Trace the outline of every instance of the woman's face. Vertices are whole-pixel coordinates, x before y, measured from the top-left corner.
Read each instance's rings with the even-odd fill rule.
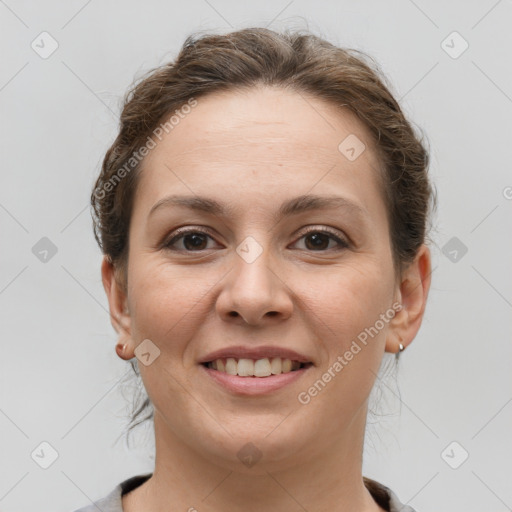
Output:
[[[339,439],[363,436],[367,400],[393,327],[391,320],[401,293],[395,283],[387,215],[377,176],[378,162],[367,131],[355,116],[311,96],[279,89],[256,88],[243,92],[222,92],[198,99],[197,104],[147,155],[136,194],[130,226],[127,300],[131,351],[148,339],[136,352],[143,382],[155,409],[155,421],[169,444],[178,443],[225,467],[244,466],[247,455],[278,468],[297,463],[309,454],[332,449]],[[283,373],[291,365],[283,359],[302,362],[301,369]],[[203,364],[217,359],[217,370]],[[260,376],[231,375],[250,373],[255,369]]]

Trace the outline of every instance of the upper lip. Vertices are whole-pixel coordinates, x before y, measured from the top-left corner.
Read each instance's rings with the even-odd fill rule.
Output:
[[[265,358],[279,357],[283,359],[289,359],[293,361],[297,361],[303,363],[307,363],[312,362],[312,359],[304,355],[292,350],[280,347],[274,346],[246,347],[247,346],[233,346],[214,351],[199,359],[200,364],[211,362],[217,359],[231,358],[240,359],[250,359],[257,360]]]

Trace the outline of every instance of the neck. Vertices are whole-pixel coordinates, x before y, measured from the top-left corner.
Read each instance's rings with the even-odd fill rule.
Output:
[[[154,415],[156,449],[155,468],[153,475],[147,482],[122,498],[124,512],[186,510],[192,512],[235,510],[271,510],[277,512],[288,512],[292,510],[338,511],[352,510],[362,512],[382,512],[365,486],[362,477],[362,454],[367,407],[363,407],[352,423],[347,427],[347,431],[333,443],[312,447],[311,452],[314,456],[298,459],[288,466],[263,465],[261,461],[244,473],[215,464],[184,443],[172,433],[156,410]]]

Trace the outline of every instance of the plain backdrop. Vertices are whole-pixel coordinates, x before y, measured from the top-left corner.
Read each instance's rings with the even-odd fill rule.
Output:
[[[119,382],[130,367],[114,353],[116,338],[107,313],[107,303],[100,279],[101,254],[93,238],[88,199],[104,154],[117,133],[120,100],[132,81],[144,72],[175,57],[186,36],[199,31],[222,33],[243,27],[306,28],[338,45],[364,50],[378,61],[408,117],[427,135],[432,155],[431,171],[439,201],[432,246],[434,268],[429,302],[422,328],[412,345],[402,354],[396,379],[392,377],[381,382],[378,403],[381,415],[369,418],[363,473],[391,487],[401,499],[421,512],[504,510],[512,509],[512,428],[511,341],[512,179],[510,156],[512,128],[512,2],[508,0],[455,1],[397,0],[390,1],[288,0],[245,2],[230,0],[150,1],[0,1],[0,107],[1,111],[0,272],[1,355],[0,360],[0,506],[1,512],[70,511],[108,494],[121,480],[153,469],[151,428],[143,427],[135,434],[131,451],[118,439],[126,425],[127,404]]]

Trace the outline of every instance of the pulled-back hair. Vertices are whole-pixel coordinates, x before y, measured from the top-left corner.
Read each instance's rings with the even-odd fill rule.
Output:
[[[201,97],[219,91],[237,90],[261,85],[284,88],[301,93],[307,93],[332,104],[334,108],[344,107],[354,113],[371,133],[381,169],[377,178],[381,184],[388,215],[393,261],[397,277],[412,260],[427,236],[430,210],[436,202],[428,176],[429,155],[385,83],[385,78],[372,58],[357,50],[340,48],[310,33],[298,32],[279,33],[263,28],[248,28],[221,35],[188,36],[175,60],[150,71],[129,90],[124,100],[118,136],[106,154],[91,196],[95,237],[102,251],[114,266],[118,281],[125,291],[127,282],[128,237],[132,208],[145,151],[154,140],[160,126],[169,126],[169,119]],[[151,404],[147,396],[141,406],[134,409],[131,426],[136,426],[135,419]],[[132,359],[132,368],[138,373],[137,366]]]

